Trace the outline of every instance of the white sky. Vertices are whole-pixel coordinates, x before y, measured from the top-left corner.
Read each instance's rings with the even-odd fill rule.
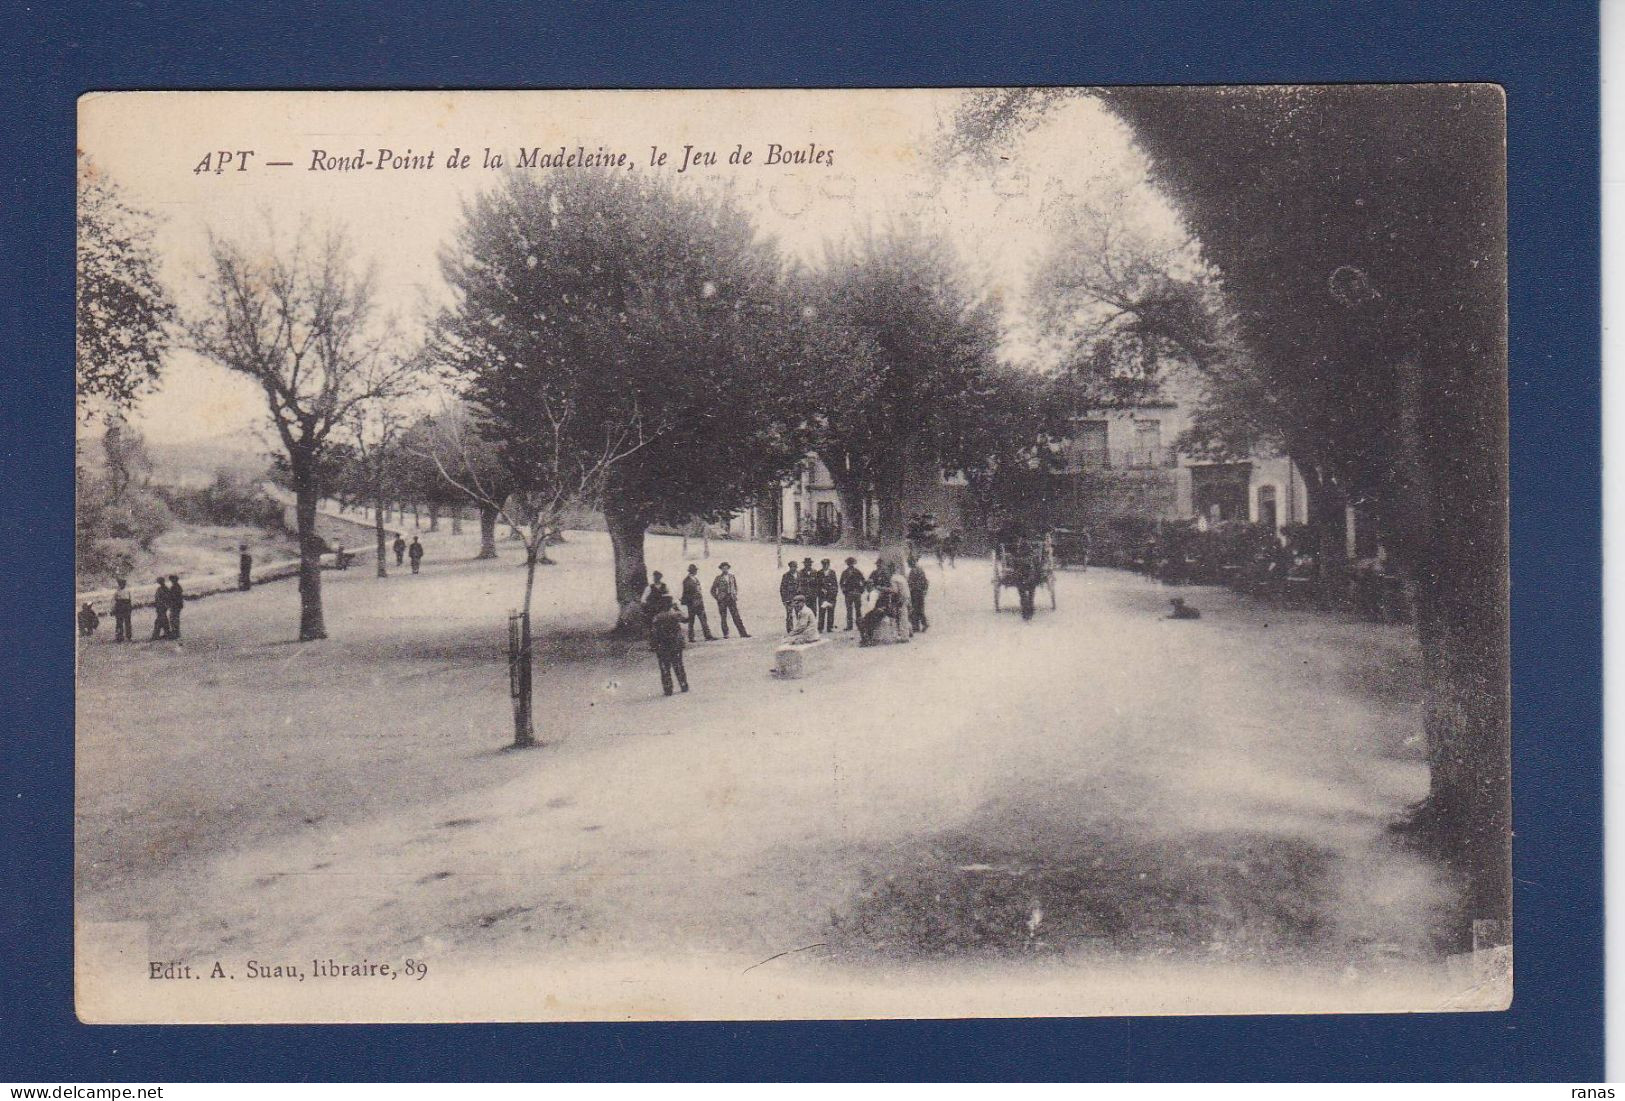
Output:
[[[376,260],[385,309],[414,326],[442,293],[436,255],[459,221],[461,199],[497,181],[481,164],[485,146],[512,161],[518,147],[624,150],[638,171],[676,171],[686,144],[718,152],[718,166],[681,174],[700,186],[731,185],[763,231],[796,257],[815,260],[825,243],[901,215],[948,232],[973,280],[1004,302],[1009,329],[1005,353],[1018,361],[1033,357],[1032,337],[1021,326],[1027,274],[1048,243],[1050,208],[1126,187],[1148,223],[1174,229],[1167,206],[1146,183],[1144,163],[1122,126],[1091,98],[1069,101],[990,170],[965,164],[946,175],[931,160],[932,145],[965,93],[949,90],[791,91],[297,92],[104,93],[80,102],[80,148],[119,184],[132,202],[157,214],[164,276],[183,312],[193,307],[209,229],[228,236],[263,225],[267,215],[289,230],[303,219],[346,226],[361,256]],[[176,350],[167,362],[162,391],[146,399],[134,420],[153,442],[241,436],[245,450],[262,450],[254,431],[266,422],[263,396],[248,380]],[[378,147],[436,155],[434,169],[409,171],[312,172],[312,150],[376,158]],[[832,150],[834,167],[763,164],[769,143]],[[194,174],[206,153],[254,149],[247,171]],[[756,154],[752,165],[732,168],[725,162],[737,143]],[[474,158],[467,170],[442,167],[456,145]],[[669,152],[665,169],[648,167],[652,144]]]

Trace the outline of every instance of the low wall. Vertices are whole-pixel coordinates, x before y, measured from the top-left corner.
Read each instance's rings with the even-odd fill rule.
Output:
[[[233,572],[188,576],[180,578],[187,602],[222,593],[238,591],[239,573]],[[288,559],[258,566],[251,571],[251,582],[256,585],[297,576],[299,567],[298,559]],[[100,615],[110,615],[116,590],[109,588],[76,594],[76,607],[88,601]],[[148,608],[154,604],[155,584],[147,584],[131,588],[133,607]]]

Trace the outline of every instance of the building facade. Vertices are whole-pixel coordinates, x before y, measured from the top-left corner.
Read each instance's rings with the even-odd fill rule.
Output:
[[[1154,396],[1136,404],[1089,409],[1073,418],[1073,436],[1056,450],[1048,523],[1098,534],[1115,519],[1186,521],[1201,518],[1210,523],[1242,520],[1276,529],[1309,520],[1308,489],[1293,463],[1287,457],[1260,452],[1240,461],[1214,461],[1180,452],[1176,442],[1191,425],[1198,390],[1189,380],[1170,374]],[[811,452],[795,473],[729,522],[728,529],[744,538],[809,543],[855,542],[878,530],[876,502],[865,496],[860,516],[847,516],[827,465]],[[964,477],[921,463],[910,475],[904,490],[903,515],[931,514],[942,531],[960,530],[967,553],[979,553],[989,547],[989,528],[1002,519],[977,503]]]

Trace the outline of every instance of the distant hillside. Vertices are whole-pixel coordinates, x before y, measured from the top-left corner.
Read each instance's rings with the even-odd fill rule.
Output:
[[[265,446],[254,437],[238,435],[216,437],[182,443],[165,443],[147,442],[146,449],[153,464],[153,481],[159,484],[182,486],[198,486],[212,482],[217,471],[223,469],[236,473],[256,477],[263,475],[271,462]]]

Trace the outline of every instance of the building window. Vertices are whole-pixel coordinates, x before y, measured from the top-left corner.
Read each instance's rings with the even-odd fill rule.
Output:
[[[1161,422],[1155,419],[1137,419],[1134,423],[1134,453],[1130,465],[1139,466],[1153,466],[1160,465],[1161,442]]]
[[[1108,446],[1108,424],[1103,420],[1078,421],[1074,445],[1074,461],[1078,469],[1089,469],[1107,466]]]

